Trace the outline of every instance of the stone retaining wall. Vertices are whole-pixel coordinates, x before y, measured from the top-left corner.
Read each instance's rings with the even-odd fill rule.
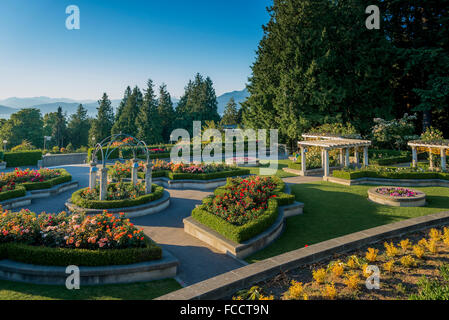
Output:
[[[414,218],[365,230],[319,243],[303,248],[292,251],[234,270],[173,292],[158,298],[158,300],[184,300],[217,299],[229,298],[237,291],[248,287],[258,282],[270,279],[281,272],[285,272],[303,265],[317,262],[331,257],[335,254],[355,250],[369,244],[381,241],[389,238],[401,236],[405,234],[437,226],[449,225],[449,212],[438,213]]]
[[[43,155],[42,158],[42,167],[49,167],[66,165],[77,164],[83,164],[87,162],[87,153],[72,153],[70,154],[57,154]]]

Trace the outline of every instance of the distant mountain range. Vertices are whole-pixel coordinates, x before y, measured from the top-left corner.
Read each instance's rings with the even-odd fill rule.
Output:
[[[74,114],[80,103],[87,109],[89,116],[96,116],[98,104],[96,100],[75,100],[68,98],[51,98],[41,96],[43,97],[22,98],[12,97],[4,100],[0,100],[0,118],[9,118],[10,115],[24,108],[36,108],[40,110],[43,115],[51,112],[55,112],[59,106],[69,115]],[[229,92],[217,97],[219,115],[222,115],[227,104],[232,97],[233,97],[238,106],[249,96],[247,89],[243,89],[245,90]],[[111,100],[112,106],[116,109],[121,101],[119,98],[115,100]],[[178,103],[179,99],[172,97],[172,101],[175,107]]]

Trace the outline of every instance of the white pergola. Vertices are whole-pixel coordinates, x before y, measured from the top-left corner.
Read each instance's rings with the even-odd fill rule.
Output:
[[[371,144],[371,140],[351,139],[331,136],[319,135],[304,134],[302,138],[322,139],[320,140],[307,140],[298,142],[298,147],[300,148],[301,160],[301,174],[305,175],[307,170],[306,163],[306,147],[319,147],[322,151],[322,165],[324,172],[324,178],[328,177],[330,173],[329,166],[329,151],[334,150],[340,150],[340,165],[347,167],[350,165],[350,150],[353,149],[356,161],[356,165],[359,165],[359,149],[363,148],[363,165],[368,166],[368,148]]]
[[[417,140],[415,141],[411,141],[407,144],[412,148],[412,167],[416,167],[418,162],[417,152],[417,148],[420,147],[428,149],[429,155],[429,167],[431,170],[434,169],[434,164],[432,154],[432,149],[440,149],[441,165],[441,169],[444,173],[446,170],[446,152],[449,148],[449,140],[433,141],[427,141]]]

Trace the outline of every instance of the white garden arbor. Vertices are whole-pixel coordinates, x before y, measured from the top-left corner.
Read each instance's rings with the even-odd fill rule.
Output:
[[[324,172],[324,178],[326,178],[330,175],[329,160],[329,152],[332,150],[340,150],[340,166],[349,167],[350,163],[350,154],[352,150],[355,160],[355,164],[359,166],[359,153],[363,148],[363,165],[368,166],[368,149],[371,144],[371,141],[367,140],[347,138],[339,136],[315,134],[305,134],[301,136],[306,140],[297,142],[300,150],[301,160],[301,175],[306,175],[307,169],[306,157],[307,147],[317,147],[321,149],[322,164],[322,168]]]
[[[446,155],[449,148],[449,140],[426,141],[420,140],[414,140],[416,141],[411,141],[407,144],[412,148],[412,167],[417,167],[418,159],[418,148],[426,150],[429,152],[429,170],[433,170],[435,167],[432,155],[432,150],[436,149],[440,151],[441,165],[441,171],[446,172]]]

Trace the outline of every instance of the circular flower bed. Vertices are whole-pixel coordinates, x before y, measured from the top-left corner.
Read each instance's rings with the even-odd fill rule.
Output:
[[[426,203],[426,195],[422,192],[418,190],[400,187],[392,187],[384,186],[380,187],[372,188],[368,190],[368,198],[372,201],[381,204],[393,206],[410,207],[424,206]]]
[[[125,208],[132,207],[148,203],[159,199],[163,196],[164,188],[154,184],[152,186],[152,193],[148,194],[145,194],[144,183],[139,183],[135,186],[131,183],[119,182],[121,183],[113,183],[108,185],[107,196],[106,200],[100,200],[99,192],[99,185],[95,189],[87,188],[81,189],[72,194],[71,203],[79,207],[87,209],[104,209]]]
[[[25,209],[18,212],[4,211],[0,209],[0,259],[7,259],[28,263],[44,265],[66,265],[70,264],[83,265],[99,265],[128,264],[161,258],[161,249],[145,236],[142,230],[137,228],[122,214],[117,217],[107,212],[98,215],[88,216],[81,214],[68,215],[64,212],[57,214],[48,214],[42,213],[38,215]]]

